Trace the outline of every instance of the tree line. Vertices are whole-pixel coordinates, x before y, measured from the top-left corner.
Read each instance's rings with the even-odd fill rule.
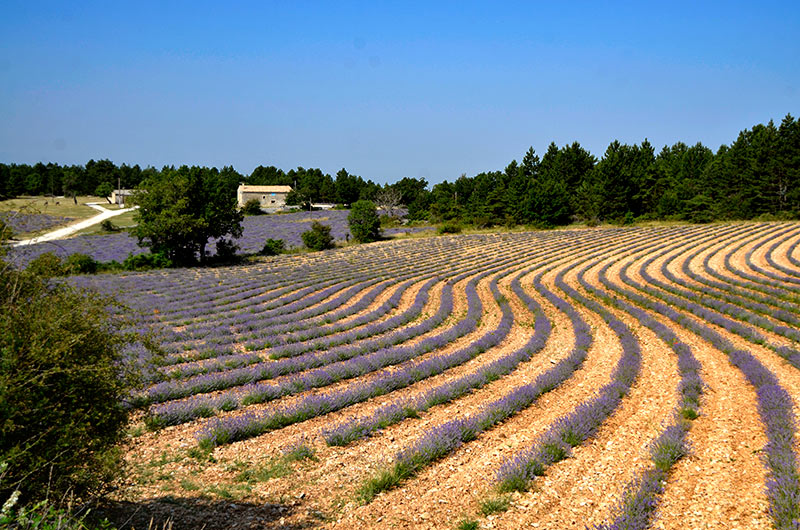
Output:
[[[551,226],[567,224],[575,220],[624,223],[636,220],[669,219],[703,222],[719,219],[749,219],[764,215],[800,217],[800,121],[788,115],[779,123],[759,124],[740,132],[735,141],[714,151],[700,143],[691,146],[680,142],[657,151],[647,140],[631,146],[614,140],[599,159],[576,142],[559,147],[552,142],[541,157],[531,147],[518,162],[514,159],[502,170],[486,172],[429,186],[425,178],[406,177],[383,186],[341,169],[334,177],[317,168],[284,170],[271,166],[259,166],[247,177],[230,166],[222,168],[190,168],[219,176],[225,187],[233,190],[241,182],[257,185],[288,185],[294,188],[286,202],[295,205],[324,202],[349,205],[359,200],[372,200],[385,207],[406,205],[409,218],[434,222],[455,221],[479,226],[524,224]],[[84,166],[61,166],[57,164],[0,164],[0,197],[57,194],[104,194],[119,184],[125,189],[176,170],[171,165],[160,169],[115,164],[108,160],[90,161]]]

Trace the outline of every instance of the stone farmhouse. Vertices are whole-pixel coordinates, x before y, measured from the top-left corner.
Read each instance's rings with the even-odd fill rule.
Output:
[[[252,199],[258,200],[262,209],[268,212],[274,212],[286,209],[286,197],[288,193],[292,191],[291,186],[282,185],[262,186],[241,184],[238,188],[237,193],[238,207],[243,207],[245,203]]]

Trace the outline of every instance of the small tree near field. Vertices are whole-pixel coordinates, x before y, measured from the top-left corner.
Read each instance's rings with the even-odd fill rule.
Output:
[[[301,237],[305,246],[311,250],[319,251],[334,248],[333,239],[330,226],[322,224],[317,221],[314,221],[311,226],[310,230],[302,233]]]
[[[380,227],[380,220],[376,210],[375,204],[370,201],[360,200],[352,204],[348,219],[350,231],[355,241],[362,243],[370,242],[378,240],[381,236]]]

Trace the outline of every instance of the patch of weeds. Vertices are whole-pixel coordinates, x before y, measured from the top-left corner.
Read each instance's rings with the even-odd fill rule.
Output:
[[[145,485],[152,484],[155,480],[155,471],[151,468],[145,467],[141,467],[138,469],[138,473],[136,473],[136,480],[138,484]]]
[[[510,496],[502,495],[503,496],[493,497],[481,501],[480,506],[480,513],[485,516],[505,511],[510,507]]]
[[[239,472],[235,479],[237,482],[250,484],[269,480],[273,478],[278,478],[286,476],[291,473],[291,467],[281,458],[276,459],[269,459],[261,466],[254,468],[246,468]]]
[[[128,430],[127,435],[130,438],[135,438],[140,436],[146,433],[148,428],[143,424],[138,424],[133,426]]]
[[[217,461],[213,455],[213,448],[192,447],[187,451],[187,455],[200,463],[216,463]]]
[[[315,453],[312,447],[307,444],[305,440],[301,439],[300,441],[287,447],[283,452],[282,459],[288,462],[294,462],[304,460],[311,460],[316,461]]]
[[[247,484],[240,484],[238,485],[217,485],[211,486],[205,489],[204,493],[213,495],[219,498],[230,500],[239,500],[247,496],[252,493],[252,488]]]
[[[180,487],[186,491],[196,491],[200,489],[200,484],[199,486],[196,482],[186,479],[180,479]]]
[[[163,467],[171,461],[166,451],[162,451],[161,455],[157,458],[149,462],[149,467]]]
[[[479,530],[479,524],[477,520],[470,518],[464,518],[457,523],[456,528],[458,530]]]

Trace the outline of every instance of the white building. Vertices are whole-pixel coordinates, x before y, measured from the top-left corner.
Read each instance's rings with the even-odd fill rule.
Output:
[[[244,204],[253,199],[258,200],[262,209],[271,212],[282,210],[286,208],[286,197],[288,193],[292,191],[291,186],[267,186],[247,185],[241,184],[237,191],[238,206],[241,208]]]

